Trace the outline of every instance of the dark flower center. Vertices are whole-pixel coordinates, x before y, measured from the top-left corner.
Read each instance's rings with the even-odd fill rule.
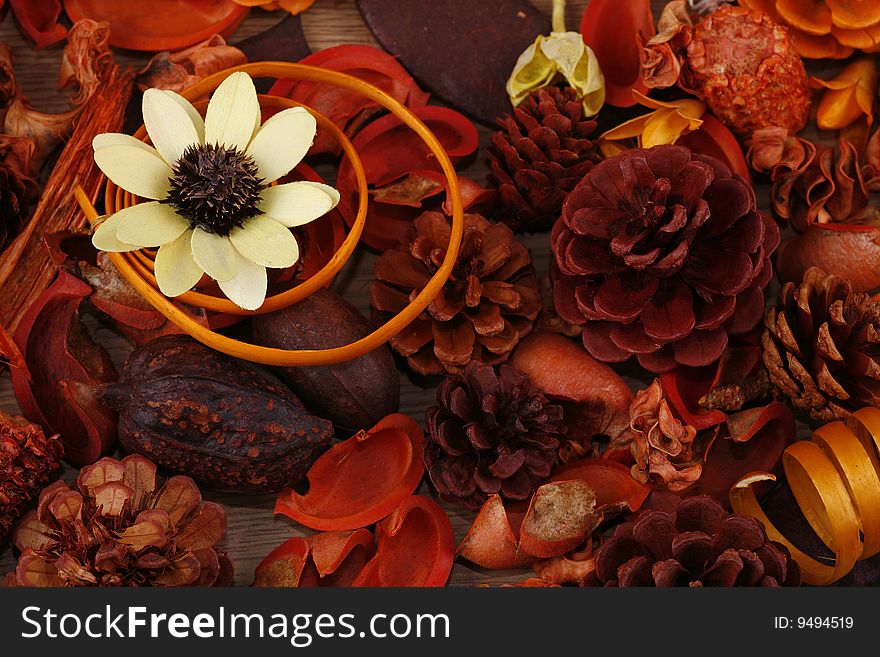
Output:
[[[173,175],[170,179],[170,191],[164,202],[173,206],[178,213],[189,221],[190,226],[226,237],[233,228],[241,226],[244,220],[262,214],[259,206],[261,192],[266,186],[263,179],[258,176],[258,168],[253,158],[232,148],[210,144],[190,146],[173,166]]]

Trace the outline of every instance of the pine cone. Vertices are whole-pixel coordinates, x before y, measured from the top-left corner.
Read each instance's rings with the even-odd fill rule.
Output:
[[[641,483],[649,483],[656,488],[663,488],[675,492],[683,490],[695,482],[702,473],[702,466],[694,454],[694,443],[697,433],[695,428],[680,421],[670,408],[659,380],[655,379],[651,385],[637,394],[630,407],[630,427],[612,442],[612,448],[629,445],[635,464],[631,467],[632,477]]]
[[[0,250],[13,237],[17,234],[27,219],[30,203],[36,193],[36,182],[28,173],[35,144],[28,138],[5,135],[0,135]]]
[[[472,360],[461,375],[447,375],[437,390],[437,404],[426,411],[426,431],[428,435],[424,449],[424,460],[430,479],[439,493],[445,497],[455,499],[468,508],[477,510],[491,494],[498,493],[507,500],[527,500],[550,473],[564,429],[561,406],[549,403],[527,376],[506,365],[501,365],[497,373],[491,366]]]
[[[426,375],[460,371],[472,359],[494,364],[506,361],[516,344],[531,331],[540,310],[540,299],[537,279],[530,254],[506,225],[491,223],[480,215],[465,215],[465,230],[457,262],[451,276],[440,293],[417,319],[390,341],[393,349],[406,358],[409,365],[416,373]],[[426,212],[416,219],[397,249],[391,249],[382,254],[376,263],[371,298],[376,322],[383,322],[401,310],[424,286],[439,267],[446,253],[450,231],[448,220],[439,212]]]
[[[712,113],[739,135],[750,135],[754,130],[771,126],[784,127],[794,134],[803,128],[807,121],[810,105],[810,94],[804,65],[786,28],[780,26],[763,13],[725,4],[699,20],[694,27],[693,36],[687,46],[686,66],[682,69],[681,85],[705,101]]]
[[[47,439],[39,427],[20,417],[13,417],[0,410],[0,543],[3,543],[10,530],[32,501],[37,498],[41,490],[60,467],[63,453],[63,448],[56,436]]]
[[[157,489],[156,464],[143,457],[132,454],[121,461],[105,458],[81,470],[74,491],[62,482],[57,482],[41,492],[36,510],[26,514],[13,532],[12,541],[21,552],[16,568],[14,583],[18,586],[231,586],[232,566],[225,554],[215,547],[226,533],[226,516],[223,507],[215,503],[202,501],[198,488],[190,477],[174,476]]]
[[[780,241],[776,224],[757,209],[752,187],[715,158],[694,154],[682,146],[660,146],[650,149],[631,149],[598,164],[568,196],[550,238],[559,274],[554,283],[555,310],[566,320],[583,326],[582,340],[590,354],[605,362],[621,362],[636,354],[641,365],[652,372],[669,371],[677,365],[700,366],[714,362],[724,350],[729,334],[743,334],[758,324],[764,311],[764,288],[773,275],[769,257]]]
[[[502,220],[516,231],[547,231],[557,218],[566,195],[601,158],[591,137],[598,123],[584,117],[583,105],[573,88],[548,87],[534,92],[510,114],[498,120],[501,130],[493,135],[488,151],[493,181],[497,186],[503,208]]]
[[[854,293],[848,280],[812,267],[805,274],[801,284],[786,283],[780,291],[777,305],[767,311],[763,337],[764,361],[772,383],[788,398],[796,409],[809,412],[813,419],[824,422],[845,418],[853,411],[863,407],[880,405],[880,303],[874,301],[866,294]]]
[[[643,511],[635,520],[619,525],[613,536],[597,549],[595,577],[589,584],[624,587],[649,586],[665,587],[680,586],[756,586],[767,587],[800,585],[800,570],[785,547],[769,540],[760,522],[748,516],[727,513],[719,503],[707,496],[696,496],[681,501],[673,513],[654,510]]]

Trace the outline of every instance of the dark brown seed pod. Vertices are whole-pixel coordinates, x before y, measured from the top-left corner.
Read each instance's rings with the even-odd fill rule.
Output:
[[[307,367],[275,368],[275,372],[312,411],[330,420],[341,430],[352,432],[372,426],[384,417],[398,410],[400,389],[399,375],[389,348],[383,346],[354,360],[334,365]],[[279,311],[254,317],[252,324],[254,342],[262,345],[286,349],[321,349],[335,347],[353,342],[373,331],[371,323],[342,297],[328,289],[322,289],[299,302]]]
[[[119,440],[126,449],[145,455],[169,471],[190,476],[198,482],[218,490],[251,494],[276,492],[299,482],[313,462],[328,446],[333,434],[331,423],[310,414],[297,397],[280,381],[258,366],[220,354],[186,336],[175,335],[162,337],[136,349],[127,361],[120,382],[104,387],[101,400],[119,412]]]

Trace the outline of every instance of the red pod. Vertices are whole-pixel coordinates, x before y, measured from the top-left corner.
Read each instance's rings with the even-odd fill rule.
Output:
[[[13,388],[22,411],[28,418],[52,432],[60,433],[66,460],[79,465],[92,463],[112,448],[116,440],[116,415],[98,402],[94,392],[97,386],[115,381],[118,377],[104,348],[92,341],[79,319],[79,304],[93,291],[90,286],[62,270],[55,281],[26,312],[13,337],[24,360],[24,366],[11,369]]]
[[[856,292],[871,292],[880,287],[880,230],[869,225],[835,224],[814,224],[779,246],[776,261],[776,270],[779,278],[783,283],[791,281],[797,283],[802,280],[807,269],[816,265],[828,273],[850,279]]]
[[[648,90],[642,78],[640,36],[647,40],[655,34],[654,23],[649,0],[591,0],[584,13],[580,27],[585,43],[593,49],[605,78],[606,102],[614,107],[632,107],[636,102],[632,93],[634,89],[646,95]]]
[[[588,484],[578,479],[547,483],[538,488],[532,498],[520,529],[520,549],[532,556],[545,559],[562,555],[580,546],[600,524],[603,518],[602,511],[598,506],[595,494]]]
[[[368,431],[362,431],[351,438],[335,445],[316,460],[308,472],[309,489],[307,495],[301,495],[292,490],[282,491],[276,500],[275,513],[280,513],[307,527],[323,531],[356,529],[370,525],[388,516],[398,505],[415,491],[424,473],[424,466],[421,458],[423,434],[420,425],[404,414],[391,414]]]
[[[427,497],[415,495],[406,499],[384,520],[377,525],[376,532],[378,543],[376,553],[352,583],[354,587],[443,587],[451,574],[455,550],[453,530],[449,518],[439,505]]]
[[[468,532],[455,551],[457,555],[479,566],[489,569],[509,569],[526,567],[533,558],[519,550],[519,532],[523,514],[511,517],[505,507],[499,494],[493,494],[483,505]]]
[[[369,530],[359,529],[354,531],[320,533],[309,537],[295,537],[287,540],[271,552],[255,569],[254,587],[348,587],[375,552],[374,540]]]
[[[650,487],[639,483],[632,478],[630,468],[616,461],[598,458],[587,458],[559,466],[551,472],[548,482],[575,480],[583,481],[595,494],[597,507],[618,506],[625,503],[629,510],[633,512],[640,508],[651,491]]]
[[[62,5],[61,0],[8,0],[20,28],[34,43],[37,49],[44,48],[66,39],[67,29],[58,22],[62,12]]]

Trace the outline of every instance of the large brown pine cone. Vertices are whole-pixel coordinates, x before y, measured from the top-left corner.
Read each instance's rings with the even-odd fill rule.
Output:
[[[718,502],[707,496],[696,496],[681,501],[673,513],[655,510],[643,511],[635,520],[621,524],[612,537],[602,544],[596,553],[594,578],[587,584],[624,587],[651,586],[663,587],[684,586],[759,586],[763,587],[796,586],[800,584],[800,570],[785,547],[768,539],[760,522],[748,516],[727,513]]]
[[[391,341],[392,348],[407,359],[409,366],[418,374],[427,375],[461,371],[471,359],[495,364],[506,361],[516,344],[531,331],[541,307],[538,283],[530,254],[505,224],[492,224],[480,215],[465,215],[465,230],[457,262],[449,279],[439,294],[422,314]],[[442,213],[426,211],[410,226],[399,248],[391,249],[382,254],[376,263],[371,299],[377,322],[383,322],[404,308],[437,270],[445,256],[450,234],[449,222]]]
[[[461,375],[447,375],[437,390],[437,404],[426,411],[426,440],[424,448],[424,460],[430,479],[440,494],[473,509],[478,509],[490,495],[497,493],[507,500],[527,500],[550,473],[564,429],[562,408],[549,402],[527,376],[506,365],[501,365],[497,373],[492,366],[472,360]]]
[[[585,118],[582,103],[573,89],[550,87],[535,91],[509,115],[498,120],[501,130],[494,134],[488,149],[493,180],[497,186],[502,206],[502,220],[517,231],[548,231],[558,216],[566,195],[601,158],[591,137],[597,126],[596,121]]]
[[[813,419],[825,422],[846,417],[853,411],[868,405],[880,405],[880,303],[874,301],[866,294],[854,293],[849,281],[814,267],[808,270],[800,284],[786,283],[780,291],[777,305],[767,311],[763,338],[764,362],[772,383],[789,399],[795,408],[809,413]]]
[[[2,544],[14,524],[38,496],[41,490],[60,467],[63,450],[61,443],[56,436],[46,438],[40,427],[20,417],[13,417],[0,410],[0,544]]]
[[[635,353],[641,365],[652,372],[669,371],[677,365],[702,366],[717,360],[727,343],[728,335],[745,333],[759,323],[764,311],[764,288],[773,275],[769,257],[779,243],[779,230],[771,219],[756,209],[755,193],[748,183],[715,158],[694,154],[682,146],[660,146],[650,149],[631,149],[598,164],[568,196],[550,238],[558,271],[554,286],[555,309],[564,319],[583,326],[582,340],[592,356],[607,362],[623,362]]]
[[[91,586],[124,587],[155,586],[231,586],[233,565],[217,545],[225,536],[227,525],[224,507],[212,502],[203,502],[198,488],[190,477],[174,476],[159,487],[155,464],[142,456],[130,455],[120,461],[107,457],[81,470],[73,490],[60,480],[42,491],[36,508],[25,515],[12,534],[12,542],[21,551],[11,585],[30,587]]]

